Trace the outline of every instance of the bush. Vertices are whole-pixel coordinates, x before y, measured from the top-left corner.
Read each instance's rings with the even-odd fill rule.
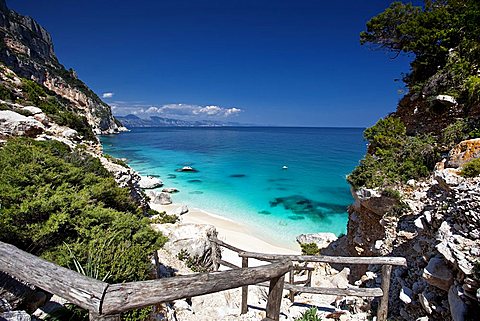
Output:
[[[401,200],[401,194],[399,191],[392,188],[386,188],[381,191],[382,196],[383,196],[395,199],[397,200]]]
[[[84,267],[89,267],[97,271],[100,278],[109,274],[109,281],[116,282],[134,281],[148,279],[152,267],[149,259],[153,252],[164,244],[165,238],[151,229],[149,219],[143,216],[141,211],[131,198],[129,190],[118,187],[112,175],[103,168],[99,160],[79,150],[72,151],[68,146],[57,141],[38,141],[22,138],[16,138],[8,141],[0,151],[0,168],[0,240],[14,245],[22,249],[66,267],[75,268],[77,262]]]
[[[303,256],[304,255],[317,255],[320,253],[320,249],[318,247],[316,243],[303,243],[301,244],[300,244]]]
[[[464,177],[472,178],[477,176],[480,175],[480,158],[476,158],[463,165],[462,170],[461,168],[460,174]]]
[[[369,143],[369,149],[367,154],[347,178],[348,182],[355,188],[364,186],[368,188],[385,187],[408,181],[410,179],[418,179],[427,176],[439,159],[439,155],[434,138],[428,135],[411,137],[406,135],[406,130],[404,124],[397,118],[391,116],[381,120],[375,125],[365,131],[364,135]]]
[[[321,320],[319,316],[318,318],[317,312],[317,308],[316,308],[313,307],[309,309],[302,314],[301,317],[295,319],[295,321],[319,321]]]

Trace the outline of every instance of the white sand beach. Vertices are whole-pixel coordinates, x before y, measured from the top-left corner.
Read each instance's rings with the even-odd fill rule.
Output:
[[[273,240],[265,239],[247,226],[238,222],[212,214],[202,210],[194,208],[189,208],[189,212],[181,216],[182,223],[207,224],[215,226],[218,233],[218,238],[223,241],[236,247],[246,251],[274,254],[301,254],[300,246],[296,244],[285,244],[277,242]],[[169,214],[183,205],[181,204],[160,205],[151,203],[150,206],[157,211],[164,211]],[[229,250],[223,250],[222,257],[226,260],[235,264],[240,264],[241,261],[237,254]],[[256,265],[261,264],[260,262],[252,262],[251,265]]]

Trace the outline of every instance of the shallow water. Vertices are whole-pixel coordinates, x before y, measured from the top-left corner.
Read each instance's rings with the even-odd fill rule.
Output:
[[[158,175],[167,187],[177,187],[181,192],[172,195],[173,201],[202,209],[212,213],[244,223],[266,238],[285,243],[293,243],[297,234],[321,232],[345,233],[347,221],[346,207],[353,201],[345,177],[356,165],[365,152],[365,143],[362,137],[362,129],[342,128],[230,128],[136,128],[129,132],[100,138],[105,152],[119,158],[126,158],[129,165],[143,175]],[[177,172],[182,166],[191,166],[199,172]]]

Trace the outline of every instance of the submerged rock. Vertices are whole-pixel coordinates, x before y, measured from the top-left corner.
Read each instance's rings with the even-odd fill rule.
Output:
[[[162,192],[169,193],[177,193],[180,191],[176,188],[164,188],[163,187]]]

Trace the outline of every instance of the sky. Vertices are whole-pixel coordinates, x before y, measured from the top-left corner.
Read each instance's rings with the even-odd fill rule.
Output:
[[[367,127],[394,110],[405,88],[400,80],[402,73],[408,72],[411,57],[403,56],[393,59],[393,54],[359,45],[359,35],[368,20],[385,9],[393,1],[381,0],[360,1],[356,0],[331,1],[315,0],[140,0],[133,1],[62,0],[7,0],[8,6],[19,13],[33,17],[52,34],[56,55],[66,68],[73,68],[82,80],[110,105],[116,115],[135,114],[141,117],[155,116],[184,119],[213,119],[260,125],[337,127]]]

